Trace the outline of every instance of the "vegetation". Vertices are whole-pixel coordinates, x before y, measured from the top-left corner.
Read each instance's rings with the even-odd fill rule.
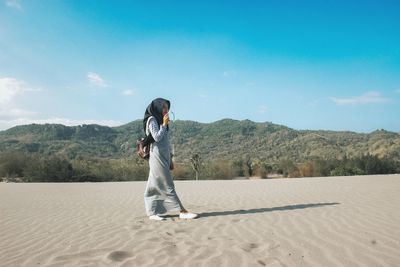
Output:
[[[19,152],[3,153],[0,158],[0,177],[5,177],[9,181],[38,182],[94,182],[147,180],[148,174],[148,167],[147,162],[137,158],[117,159],[85,158],[79,157],[73,160],[56,156],[44,157]],[[268,178],[268,174],[275,173],[281,174],[286,177],[340,176],[353,175],[400,173],[400,163],[386,158],[380,159],[378,156],[368,155],[350,159],[346,158],[339,160],[324,160],[320,159],[308,161],[301,164],[296,164],[290,160],[285,159],[271,165],[256,161],[252,162],[251,173],[247,169],[251,160],[247,157],[234,161],[219,160],[206,162],[198,161],[197,172],[201,173],[200,179],[230,179],[237,176],[250,176],[255,175],[261,178]],[[181,180],[192,179],[196,172],[191,164],[179,163],[172,172],[174,179]]]
[[[297,130],[268,122],[260,123],[244,120],[223,119],[212,123],[201,123],[190,121],[176,121],[170,127],[172,136],[171,143],[175,144],[174,166],[173,175],[175,179],[212,179],[230,179],[237,176],[256,176],[266,179],[275,173],[287,177],[300,177],[400,173],[400,134],[383,130],[379,130],[369,133]],[[137,120],[118,127],[111,127],[96,125],[65,126],[58,124],[32,124],[13,127],[5,131],[0,131],[0,177],[28,182],[81,182],[146,180],[148,175],[148,163],[135,154],[135,141],[144,135],[141,120]]]
[[[193,169],[195,173],[195,177],[197,181],[198,179],[198,175],[200,170],[201,162],[201,157],[197,153],[193,155],[190,160],[191,162],[192,169]]]
[[[134,158],[122,159],[117,159],[85,158],[79,157],[73,160],[57,156],[46,157],[18,152],[13,152],[9,153],[5,153],[0,156],[0,177],[6,177],[10,182],[14,180],[28,182],[91,182],[141,180],[146,180],[148,175],[148,167],[143,160],[139,160]]]

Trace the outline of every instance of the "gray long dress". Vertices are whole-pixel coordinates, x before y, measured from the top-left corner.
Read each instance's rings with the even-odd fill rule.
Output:
[[[150,149],[149,165],[150,169],[145,191],[144,196],[145,208],[148,216],[158,214],[162,214],[168,211],[179,211],[184,208],[176,192],[172,176],[169,168],[171,159],[170,154],[169,130],[162,126],[158,126],[158,124],[154,117],[149,117],[149,131],[152,133],[153,137],[156,141],[151,144]]]

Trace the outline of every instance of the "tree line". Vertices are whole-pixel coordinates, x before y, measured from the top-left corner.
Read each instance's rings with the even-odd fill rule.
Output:
[[[262,178],[266,178],[279,174],[284,177],[313,177],[381,174],[387,174],[400,173],[400,163],[389,158],[381,158],[375,155],[368,154],[352,158],[328,159],[315,158],[297,164],[293,160],[284,158],[272,163],[263,158],[255,158],[248,155],[239,156],[234,160],[221,160],[203,161],[198,154],[194,154],[188,162],[175,162],[175,169],[171,172],[175,180],[203,179],[231,179],[235,177],[249,177],[256,176]],[[99,158],[93,157],[87,158],[79,156],[73,159],[58,155],[45,156],[38,154],[14,151],[0,154],[0,177],[8,181],[31,182],[96,182],[119,181],[143,181],[147,180],[149,168],[148,163],[135,155],[124,158]]]

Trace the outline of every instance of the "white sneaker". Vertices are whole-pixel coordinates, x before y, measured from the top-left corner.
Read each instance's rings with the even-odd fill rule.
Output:
[[[179,217],[181,219],[192,219],[198,217],[198,214],[194,213],[187,212],[185,213],[180,212]]]
[[[158,215],[153,215],[149,216],[149,219],[152,220],[166,220],[166,218],[162,217],[157,214]]]

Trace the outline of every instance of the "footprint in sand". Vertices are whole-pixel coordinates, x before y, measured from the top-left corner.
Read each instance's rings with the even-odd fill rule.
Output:
[[[108,256],[108,258],[114,261],[123,261],[128,258],[132,257],[134,255],[131,252],[127,251],[112,251]]]
[[[261,265],[266,266],[266,263],[265,262],[261,260],[257,260],[257,262]]]
[[[216,226],[217,229],[226,225],[223,223],[221,223]]]
[[[133,226],[129,229],[132,230],[137,230],[141,229],[141,226]]]
[[[186,233],[186,230],[179,229],[175,229],[174,231],[176,234],[181,233]]]
[[[249,252],[253,249],[258,248],[258,244],[254,243],[250,243],[248,244],[247,244],[241,247],[244,251]]]

